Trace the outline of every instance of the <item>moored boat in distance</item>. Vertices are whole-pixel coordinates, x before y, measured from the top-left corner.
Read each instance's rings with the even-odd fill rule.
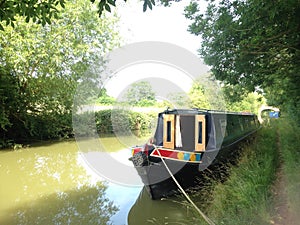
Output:
[[[158,114],[158,118],[156,130],[154,136],[149,142],[142,146],[137,146],[132,148],[132,156],[130,159],[142,180],[148,193],[152,199],[159,199],[173,194],[178,193],[178,184],[184,189],[188,189],[198,184],[197,178],[201,172],[209,166],[230,156],[234,150],[232,147],[255,132],[260,128],[260,124],[255,114],[245,112],[241,113],[210,110],[192,109],[169,109]]]

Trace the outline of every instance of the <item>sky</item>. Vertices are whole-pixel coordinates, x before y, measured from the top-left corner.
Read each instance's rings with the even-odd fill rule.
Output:
[[[122,7],[117,9],[121,18],[120,25],[120,32],[122,37],[124,37],[126,43],[129,43],[141,41],[163,41],[178,45],[187,49],[197,55],[197,50],[200,46],[200,37],[192,34],[187,30],[188,26],[191,22],[183,16],[184,7],[188,5],[189,1],[185,0],[173,3],[171,7],[154,6],[152,10],[148,8],[146,12],[142,11],[143,2],[139,0],[130,0],[123,4]]]
[[[170,7],[156,6],[151,10],[148,8],[146,12],[143,12],[143,2],[138,0],[128,0],[130,1],[120,3],[120,5],[116,7],[120,20],[119,26],[121,36],[124,44],[128,44],[147,41],[157,41],[170,43],[186,49],[196,55],[201,43],[200,37],[192,34],[187,30],[191,21],[187,20],[183,14],[184,8],[190,2],[185,0],[180,2],[174,3]],[[169,93],[179,91],[188,92],[192,84],[192,80],[185,74],[181,71],[173,67],[156,63],[137,64],[131,65],[118,72],[110,79],[105,82],[104,86],[107,90],[108,94],[120,100],[126,91],[134,82],[145,80],[150,82],[155,92],[155,82],[163,83],[167,85],[167,90],[162,91],[160,87],[159,98],[165,98]]]

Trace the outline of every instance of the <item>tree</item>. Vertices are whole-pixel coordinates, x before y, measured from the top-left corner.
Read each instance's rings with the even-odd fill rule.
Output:
[[[195,80],[188,94],[190,99],[190,107],[195,108],[209,109],[218,110],[224,110],[226,109],[225,102],[223,97],[223,93],[219,84],[212,75],[211,73],[207,73]]]
[[[0,21],[5,21],[7,25],[15,26],[16,17],[20,16],[24,17],[26,22],[32,21],[42,25],[51,24],[52,19],[58,19],[60,15],[59,14],[65,7],[65,5],[69,6],[68,2],[72,4],[73,0],[56,0],[42,1],[30,0],[26,1],[20,0],[5,0],[0,2]],[[101,1],[90,0],[90,4],[92,3],[97,5],[97,12],[100,18],[104,10],[111,12],[111,7],[115,6],[116,0],[99,0]],[[152,7],[152,0],[148,4],[148,0],[145,0],[147,6]],[[3,30],[3,27],[0,23],[0,29]],[[92,6],[87,6],[90,8]]]
[[[226,109],[229,111],[234,111],[241,112],[245,111],[255,113],[256,113],[257,115],[259,107],[266,104],[266,100],[263,95],[260,94],[256,92],[250,92],[250,93],[246,91],[241,87],[237,85],[236,86],[230,85],[226,85],[222,87],[222,91],[225,99],[226,105]]]
[[[168,94],[168,99],[169,101],[168,105],[169,107],[180,108],[189,108],[191,104],[191,101],[188,95],[184,92],[175,92]]]
[[[206,109],[210,109],[211,107],[205,94],[205,90],[203,86],[201,85],[199,81],[195,81],[197,82],[194,82],[191,89],[189,93],[189,95],[191,103],[191,107],[193,108]]]
[[[154,105],[156,101],[155,98],[155,92],[153,91],[150,83],[146,81],[141,81],[133,84],[131,86],[128,90],[125,97],[127,102],[131,105],[134,106],[150,106]]]
[[[300,89],[299,85],[300,57],[300,45],[299,36],[300,30],[299,21],[300,1],[269,1],[257,0],[237,1],[233,0],[231,1],[220,1],[218,4],[213,1],[210,2],[205,13],[201,13],[197,3],[193,1],[185,10],[185,14],[193,23],[188,27],[191,33],[201,36],[203,40],[201,48],[199,52],[203,56],[206,63],[211,66],[211,70],[217,79],[222,81],[227,84],[240,85],[249,91],[253,91],[259,88],[263,90],[268,94],[280,91],[282,99],[277,99],[278,103],[288,100],[284,104],[292,105],[296,109],[300,107]],[[272,86],[278,83],[282,86],[277,85]]]
[[[40,26],[30,21],[25,23],[22,18],[16,17],[15,28],[9,26],[5,27],[5,31],[0,32],[0,55],[1,95],[2,110],[0,138],[27,139],[31,137],[46,138],[59,136],[72,131],[71,122],[71,115],[75,92],[78,85],[86,80],[90,81],[90,87],[94,87],[94,91],[98,90],[100,80],[99,73],[94,72],[102,65],[95,65],[96,62],[102,63],[102,56],[118,44],[119,39],[116,30],[115,24],[116,18],[112,17],[103,19],[97,17],[89,3],[83,0],[69,1],[66,8],[60,11],[58,19],[53,20],[51,25]],[[9,85],[12,89],[8,91],[4,84]],[[89,88],[84,90],[91,91]]]
[[[12,124],[9,118],[11,113],[11,109],[17,109],[19,104],[18,99],[19,90],[15,88],[18,86],[18,82],[17,77],[11,74],[9,70],[5,70],[4,68],[0,67],[0,116],[0,129],[5,130],[12,125]]]
[[[97,100],[97,103],[100,103],[102,105],[112,105],[114,104],[116,100],[112,97],[107,94],[107,90],[104,88],[103,87],[100,91],[99,95],[97,96],[99,96]]]
[[[70,2],[73,0],[54,0],[42,1],[30,0],[26,1],[20,0],[4,0],[0,2],[0,22],[3,21],[8,25],[15,26],[16,17],[20,16],[24,17],[26,22],[32,21],[42,25],[51,24],[52,19],[58,19],[60,11]],[[94,4],[97,5],[97,13],[100,17],[103,13],[105,11],[111,12],[111,7],[116,7],[116,0],[90,0],[90,4]],[[143,0],[143,11],[147,11],[147,8],[151,9],[155,4],[155,0]],[[167,6],[173,0],[160,0],[161,4]],[[3,30],[4,26],[0,23],[0,30]]]
[[[44,25],[51,22],[52,17],[57,19],[59,11],[58,8],[59,5],[64,8],[65,2],[64,0],[37,1],[9,0],[5,0],[0,2],[0,21],[5,21],[7,25],[15,26],[16,16],[23,16],[28,23],[31,19],[35,22],[40,23]],[[0,22],[0,29],[3,30],[3,27]]]

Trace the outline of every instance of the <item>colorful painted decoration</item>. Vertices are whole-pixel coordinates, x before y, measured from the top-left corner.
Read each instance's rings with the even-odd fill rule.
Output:
[[[189,152],[183,151],[166,149],[162,148],[158,148],[154,150],[150,155],[155,157],[159,157],[171,159],[183,161],[199,163],[201,161],[201,157],[202,153]]]

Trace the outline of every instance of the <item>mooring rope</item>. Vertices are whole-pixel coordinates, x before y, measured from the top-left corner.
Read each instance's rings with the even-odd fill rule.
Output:
[[[166,163],[160,153],[157,147],[158,146],[153,145],[155,149],[160,157],[165,167],[175,183],[186,198],[192,205],[204,220],[210,225],[214,225],[216,224],[202,212],[191,199],[184,190],[178,182],[168,167]]]

